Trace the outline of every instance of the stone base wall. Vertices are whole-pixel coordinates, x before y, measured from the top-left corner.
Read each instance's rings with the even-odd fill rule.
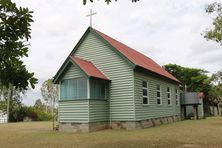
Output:
[[[100,130],[109,129],[109,123],[107,122],[96,122],[94,123],[90,123],[89,126],[89,132],[99,131]]]
[[[112,122],[111,126],[113,126],[110,128],[115,129],[128,129],[126,130],[135,129],[139,129],[146,128],[154,126],[158,126],[158,125],[170,123],[180,121],[181,119],[182,118],[178,115],[173,116],[163,117],[150,119],[138,121],[120,121]]]
[[[97,122],[95,123],[59,123],[59,131],[65,132],[80,133],[94,132],[97,131],[107,129],[109,128],[109,126],[108,122]]]
[[[104,122],[86,123],[60,123],[59,126],[59,131],[77,133],[82,133],[93,132],[97,131],[111,128],[112,129],[124,129],[128,130],[133,129],[139,129],[146,128],[154,126],[158,126],[158,125],[170,123],[180,121],[181,119],[182,118],[178,115],[174,115],[176,116],[163,117],[150,119],[138,121],[115,121],[110,124],[109,122]]]

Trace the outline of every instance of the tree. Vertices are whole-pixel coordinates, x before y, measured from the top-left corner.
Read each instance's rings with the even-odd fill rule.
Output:
[[[36,87],[34,86],[37,82],[37,80],[34,76],[34,73],[28,72],[21,58],[28,57],[28,48],[29,44],[28,41],[31,37],[31,32],[30,23],[33,22],[31,13],[34,13],[27,8],[17,7],[15,3],[11,2],[11,0],[0,0],[0,31],[1,29],[0,36],[0,80],[1,88],[7,89],[8,95],[8,106],[7,113],[9,116],[9,107],[10,99],[12,96],[14,90],[26,90],[29,88],[29,84],[32,88]]]
[[[51,109],[51,112],[53,112],[54,107],[55,103],[58,99],[58,86],[52,82],[52,79],[49,79],[45,81],[42,85],[41,90],[41,94],[43,98],[46,102],[47,103],[46,106],[49,105]]]
[[[41,91],[42,96],[47,103],[46,106],[46,108],[48,103],[49,103],[51,110],[51,111],[53,118],[53,130],[55,129],[54,126],[55,128],[54,124],[55,116],[54,111],[55,107],[55,103],[58,99],[58,85],[57,85],[53,83],[53,79],[49,79],[47,80],[42,84]]]
[[[11,98],[5,97],[7,96],[8,90],[4,90],[6,91],[1,93],[3,94],[0,94],[2,97],[0,99],[0,110],[2,110],[4,112],[8,111],[6,110],[9,109],[8,110],[10,113],[8,117],[8,121],[12,122],[17,121],[22,121],[20,120],[21,112],[19,112],[22,106],[21,100],[22,94],[22,93],[26,93],[21,90],[14,90],[11,95]],[[10,108],[8,108],[7,107],[8,103],[10,103]]]
[[[207,12],[208,14],[213,16],[213,24],[212,22],[213,28],[209,29],[206,29],[206,30],[203,35],[204,35],[204,38],[208,39],[206,40],[211,40],[215,41],[221,45],[222,45],[222,3],[215,2],[207,6],[206,10],[206,14]]]
[[[212,80],[214,83],[214,84],[218,85],[222,84],[222,70],[221,70],[219,71],[218,71],[212,74]]]
[[[166,70],[174,76],[179,80],[182,82],[184,89],[186,84],[187,90],[187,91],[191,91],[200,92],[200,91],[206,93],[208,92],[211,86],[210,85],[211,79],[206,75],[207,71],[201,69],[191,68],[184,67],[174,64],[169,64],[164,66]]]
[[[113,1],[111,0],[103,0],[108,4]],[[87,2],[87,0],[83,0],[83,1],[84,6]],[[132,0],[132,2],[136,2],[140,0]],[[88,0],[91,2],[93,2],[93,0]],[[118,0],[114,0],[116,1]]]
[[[207,71],[201,69],[184,67],[174,64],[169,64],[164,66],[166,70],[182,82],[183,88],[186,88],[187,91],[196,92],[203,92],[205,96],[204,103],[207,104],[211,104],[212,102],[211,98],[208,96],[210,95],[209,93],[212,88],[211,82],[211,78],[207,76]]]
[[[187,86],[187,90],[190,91],[199,92],[203,92],[205,96],[205,97],[203,100],[205,112],[209,112],[209,106],[213,105],[214,106],[218,106],[218,104],[221,100],[222,102],[222,85],[221,81],[222,79],[222,71],[219,71],[212,75],[212,77],[209,77],[206,75],[207,71],[199,69],[194,68],[190,68],[184,67],[174,64],[167,64],[169,65],[165,65],[165,69],[174,76],[181,81],[184,87]]]
[[[43,104],[41,100],[42,99],[37,99],[35,102],[35,103],[34,107],[38,109],[43,109]]]
[[[220,71],[218,71],[212,74],[211,78],[212,80],[212,88],[210,92],[210,96],[213,102],[216,104],[222,101],[222,70]]]

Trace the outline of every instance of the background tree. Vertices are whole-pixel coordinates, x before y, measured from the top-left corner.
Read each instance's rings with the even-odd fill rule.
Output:
[[[212,22],[213,27],[210,29],[206,29],[206,30],[203,35],[204,35],[204,38],[208,39],[206,40],[211,40],[215,41],[220,44],[222,45],[222,3],[215,2],[207,6],[206,10],[206,14],[207,13],[213,17],[213,24]]]
[[[53,79],[49,79],[47,80],[42,84],[41,91],[42,96],[46,102],[48,102],[49,105],[51,109],[51,111],[53,118],[53,131],[55,128],[54,124],[55,116],[54,112],[55,110],[55,102],[59,101],[58,100],[58,85],[57,85],[53,83]],[[47,104],[46,105],[47,107]]]
[[[182,82],[184,89],[186,84],[187,88],[187,91],[202,92],[204,93],[205,97],[203,100],[204,104],[204,109],[206,114],[210,114],[210,110],[209,106],[218,106],[219,102],[222,101],[222,87],[221,83],[222,77],[222,71],[219,71],[214,74],[212,74],[212,77],[207,76],[207,71],[200,69],[183,67],[175,64],[167,64],[169,65],[165,65],[165,69],[170,73],[176,77],[176,78]]]
[[[222,84],[222,70],[218,71],[212,74],[212,80],[214,84],[218,85]]]
[[[38,109],[43,109],[44,106],[41,100],[42,99],[37,99],[35,102],[35,103],[34,107]]]
[[[113,1],[111,0],[103,0],[108,4]],[[83,0],[83,1],[84,6],[87,2],[87,0]],[[132,0],[132,2],[136,2],[140,0]],[[91,2],[93,2],[93,0],[88,0]],[[114,0],[116,1],[118,0]]]
[[[203,92],[207,94],[207,93],[210,89],[211,85],[210,86],[211,80],[207,75],[207,71],[200,69],[184,67],[174,64],[169,64],[164,66],[166,70],[174,76],[179,80],[182,82],[184,89],[186,84],[187,91]]]
[[[45,81],[42,85],[41,90],[41,94],[43,98],[47,103],[46,102],[46,106],[50,106],[51,112],[53,112],[54,106],[58,99],[58,86],[52,82],[52,79],[49,79]]]
[[[218,71],[212,74],[211,78],[212,80],[212,88],[210,92],[210,96],[212,99],[213,103],[217,104],[222,101],[222,70],[220,71]]]
[[[9,90],[4,90],[6,91],[2,91],[0,95],[1,96],[0,99],[0,110],[3,110],[1,111],[6,112],[7,105],[8,101],[10,104],[10,108],[8,108],[10,112],[9,119],[9,121],[13,122],[18,121],[20,121],[21,113],[22,112],[19,112],[22,106],[21,99],[22,95],[26,92],[22,90],[15,90],[12,92],[10,100],[9,101],[8,97],[6,97],[8,92],[7,91]]]
[[[28,57],[28,45],[29,45],[28,41],[31,37],[31,22],[33,22],[31,12],[28,8],[17,7],[15,3],[11,2],[11,0],[1,0],[0,3],[0,60],[0,80],[1,88],[7,89],[8,94],[7,99],[8,97],[8,106],[7,111],[9,116],[9,104],[14,90],[18,91],[21,90],[28,90],[30,85],[34,89],[34,85],[38,82],[36,78],[34,78],[34,73],[28,72],[21,58]]]

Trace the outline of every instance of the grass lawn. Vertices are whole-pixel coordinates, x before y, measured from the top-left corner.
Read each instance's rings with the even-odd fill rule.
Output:
[[[146,129],[134,130],[127,131],[125,130],[106,130],[97,132],[81,134],[64,133],[60,132],[51,131],[52,122],[34,122],[20,123],[0,124],[0,146],[5,148],[10,147],[15,148],[20,147],[24,148],[61,147],[66,147],[64,148],[73,147],[94,147],[105,148],[124,147],[128,148],[133,147],[170,147],[168,148],[177,147],[185,148],[190,147],[194,148],[211,147],[222,147],[222,117],[212,117],[206,119],[194,121],[195,120],[188,120],[154,127]]]

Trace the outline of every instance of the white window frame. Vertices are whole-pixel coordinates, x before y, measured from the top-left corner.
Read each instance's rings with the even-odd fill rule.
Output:
[[[157,101],[157,105],[162,105],[162,100],[161,89],[161,85],[159,84],[158,83],[156,86],[156,93]],[[157,96],[157,92],[161,93],[160,94],[160,97]],[[159,89],[160,88],[158,91],[157,86],[159,85]],[[158,104],[158,100],[160,100],[160,104]]]
[[[179,95],[177,87],[175,90],[175,95],[176,105],[179,106]]]
[[[145,105],[149,105],[149,82],[147,81],[142,81],[142,104]],[[146,90],[147,92],[147,96],[144,96],[143,94],[143,90]],[[147,98],[147,104],[144,104],[143,99],[146,98]],[[143,87],[143,82],[146,82],[147,86],[148,87]]]
[[[167,104],[170,105],[172,105],[171,93],[171,89],[168,85],[167,90]],[[169,103],[168,101],[170,101],[170,104]],[[168,97],[169,94],[170,97]],[[169,92],[168,90],[169,87]]]
[[[82,77],[77,77],[79,78],[74,78],[64,79],[60,81],[60,93],[59,97],[60,95],[59,99],[62,100],[77,100],[84,99],[88,99],[88,84],[87,79]],[[61,97],[61,91],[62,81],[63,81],[67,80],[65,81],[74,80],[72,79],[76,80],[77,84],[77,88],[76,86],[77,90],[76,94],[77,93],[76,95],[79,97],[70,99],[65,99]],[[84,98],[82,98],[78,96],[79,94],[78,89],[79,91],[79,85],[78,87],[79,83],[80,80],[86,80],[86,86],[87,84],[86,89],[87,89],[86,92],[86,97]],[[70,92],[70,90],[68,90],[68,95]],[[68,83],[70,83],[69,81]]]

